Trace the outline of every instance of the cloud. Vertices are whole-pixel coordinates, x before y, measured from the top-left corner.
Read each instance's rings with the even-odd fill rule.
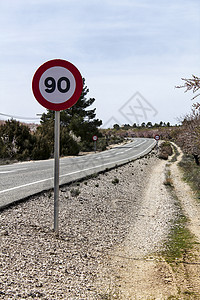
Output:
[[[4,5],[5,12],[9,13],[9,23],[5,27],[5,19],[0,23],[4,26],[4,31],[1,42],[4,53],[9,51],[8,55],[13,54],[17,55],[21,48],[32,56],[37,53],[45,51],[50,53],[57,52],[67,54],[73,52],[77,55],[77,50],[88,60],[96,58],[110,60],[122,59],[126,57],[149,55],[148,56],[173,54],[174,51],[187,52],[188,40],[192,41],[191,32],[191,28],[197,24],[197,18],[198,14],[188,1],[179,2],[165,1],[135,1],[87,1],[83,2],[79,1],[48,1],[44,0],[40,1],[17,1],[18,5],[12,5],[16,2],[8,0],[9,5]]]
[[[33,74],[38,66],[49,59],[56,58],[63,58],[69,60],[79,67],[84,76],[93,96],[98,99],[95,103],[100,113],[99,118],[105,118],[105,114],[112,110],[114,105],[118,107],[138,91],[157,108],[159,102],[162,97],[166,113],[166,117],[172,113],[168,111],[168,115],[166,107],[171,101],[175,103],[175,97],[179,98],[177,102],[181,101],[182,93],[175,93],[174,88],[181,77],[186,77],[199,72],[200,24],[200,5],[199,0],[151,0],[94,0],[76,0],[72,1],[66,0],[8,0],[0,2],[0,60],[1,64],[0,81],[0,91],[1,99],[5,99],[1,109],[5,109],[4,113],[8,113],[11,106],[15,115],[20,114],[19,107],[16,103],[20,103],[24,113],[30,115],[27,111],[31,108],[32,113],[38,112],[38,107],[34,101],[31,90],[31,82]],[[178,114],[178,106],[173,114]],[[164,89],[166,95],[161,95]],[[105,105],[109,106],[105,112]],[[10,87],[12,79],[12,90]]]

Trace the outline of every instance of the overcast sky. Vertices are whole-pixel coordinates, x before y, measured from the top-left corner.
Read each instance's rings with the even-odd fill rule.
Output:
[[[46,111],[34,98],[31,88],[32,78],[37,68],[46,61],[56,58],[68,60],[76,66],[86,80],[86,84],[90,91],[89,96],[96,99],[95,104],[97,117],[103,120],[104,127],[110,127],[113,123],[126,124],[163,121],[177,124],[177,118],[189,112],[192,104],[192,93],[184,93],[184,89],[175,89],[176,85],[181,84],[181,77],[189,78],[192,74],[199,75],[200,67],[200,0],[87,0],[83,1],[79,0],[0,0],[0,98],[1,104],[0,113],[16,116],[35,118],[37,113],[41,113]]]

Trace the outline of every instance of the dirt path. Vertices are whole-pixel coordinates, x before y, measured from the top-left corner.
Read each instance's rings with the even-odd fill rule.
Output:
[[[171,175],[176,194],[178,198],[179,198],[181,202],[186,215],[189,217],[189,226],[191,231],[195,236],[199,243],[200,241],[200,204],[195,200],[195,196],[189,185],[182,180],[182,174],[180,170],[180,168],[178,168],[178,163],[181,161],[183,154],[180,148],[178,146],[178,150],[180,154],[178,157],[177,161],[171,165]]]
[[[105,268],[105,274],[109,265],[109,283],[106,288],[108,299],[200,299],[200,280],[199,275],[200,267],[199,252],[193,251],[195,258],[194,263],[190,264],[182,264],[174,271],[170,265],[165,262],[165,260],[156,254],[162,247],[162,243],[167,235],[169,228],[168,224],[169,220],[173,218],[172,212],[174,203],[173,198],[164,184],[166,168],[169,168],[169,162],[163,161],[159,161],[157,165],[154,169],[142,199],[140,214],[139,214],[123,244],[110,254],[108,262]],[[176,194],[178,198],[181,202],[185,213],[189,218],[189,228],[199,241],[200,237],[200,210],[199,205],[195,202],[192,191],[188,185],[182,181],[182,175],[177,165],[182,157],[182,153],[179,148],[180,155],[177,162],[170,164],[171,176]]]

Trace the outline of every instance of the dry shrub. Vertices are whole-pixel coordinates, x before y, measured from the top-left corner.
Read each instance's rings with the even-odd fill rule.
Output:
[[[163,142],[159,147],[159,158],[161,159],[163,159],[167,160],[168,158],[169,155],[170,157],[173,153],[173,150],[171,145],[170,142]]]

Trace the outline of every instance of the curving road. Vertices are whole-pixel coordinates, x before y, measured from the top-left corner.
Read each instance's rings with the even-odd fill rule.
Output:
[[[9,165],[0,166],[0,209],[10,204],[40,192],[53,188],[54,182],[54,161],[52,158],[51,160],[26,162]],[[60,185],[68,183],[72,181],[80,179],[92,174],[98,172],[120,165],[143,156],[150,152],[157,142],[153,139],[136,138],[131,142],[124,145],[113,148],[113,149],[98,153],[91,154],[83,156],[60,158]]]

